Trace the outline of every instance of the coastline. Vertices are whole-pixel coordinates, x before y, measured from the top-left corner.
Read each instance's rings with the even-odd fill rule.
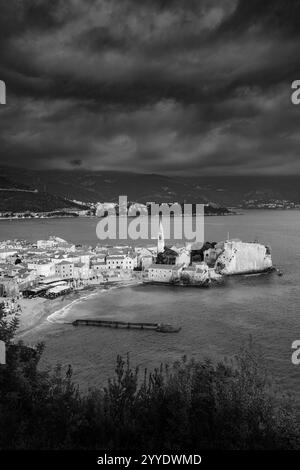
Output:
[[[135,280],[128,281],[127,280],[109,282],[104,284],[88,286],[65,295],[65,296],[54,299],[48,299],[40,297],[31,299],[23,298],[18,301],[22,310],[19,316],[20,321],[20,325],[15,338],[17,341],[22,339],[25,335],[46,322],[53,323],[64,323],[64,314],[73,304],[81,301],[92,295],[97,295],[102,292],[108,291],[113,288],[121,288],[141,284],[141,281]]]

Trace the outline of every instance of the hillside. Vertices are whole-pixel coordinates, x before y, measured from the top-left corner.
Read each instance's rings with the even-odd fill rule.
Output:
[[[18,181],[14,181],[2,175],[0,177],[0,212],[23,212],[27,211],[38,212],[45,212],[59,210],[66,208],[70,209],[83,208],[69,201],[62,197],[49,194],[45,192],[41,192],[37,189],[31,186]]]
[[[127,195],[129,200],[144,203],[148,201],[163,202],[169,202],[206,203],[211,202],[224,206],[238,206],[249,200],[264,201],[277,200],[289,200],[300,204],[300,176],[258,177],[253,176],[215,177],[201,177],[167,176],[163,175],[127,173],[107,171],[68,170],[36,171],[3,166],[0,170],[2,177],[18,183],[61,198],[73,199],[88,202],[117,202],[119,195]]]
[[[0,191],[5,190],[12,190],[16,188],[20,190],[30,190],[30,188],[26,185],[19,182],[18,183],[13,181],[2,175],[0,175]]]

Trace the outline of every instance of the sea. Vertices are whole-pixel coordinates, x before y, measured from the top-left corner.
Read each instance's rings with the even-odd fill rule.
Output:
[[[216,241],[232,238],[239,238],[244,241],[258,241],[271,246],[274,265],[284,273],[280,278],[276,273],[251,276],[236,276],[227,279],[224,285],[207,289],[143,285],[104,288],[100,286],[95,290],[88,291],[79,297],[70,297],[70,304],[51,315],[40,325],[26,333],[22,339],[30,344],[43,341],[46,347],[41,366],[52,367],[59,363],[66,367],[71,363],[75,380],[82,390],[95,386],[104,386],[109,378],[113,376],[117,355],[129,356],[131,364],[151,371],[162,363],[171,363],[185,356],[198,359],[209,358],[215,361],[225,358],[230,359],[251,342],[260,355],[262,364],[266,366],[281,389],[295,397],[298,408],[300,412],[300,365],[294,365],[291,360],[293,342],[300,339],[300,210],[251,210],[239,215],[205,217],[205,240]],[[23,238],[33,241],[53,234],[78,244],[96,245],[99,241],[96,237],[97,219],[87,218],[65,219],[0,220],[0,239]],[[181,326],[180,333],[166,334],[151,331],[126,330],[91,327],[73,327],[71,323],[74,319],[87,317],[130,321],[165,322]]]

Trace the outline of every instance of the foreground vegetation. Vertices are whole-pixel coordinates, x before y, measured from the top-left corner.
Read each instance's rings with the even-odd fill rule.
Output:
[[[94,389],[83,395],[73,383],[71,367],[65,373],[59,365],[53,372],[38,370],[38,364],[43,352],[43,346],[39,345],[33,350],[20,343],[16,345],[12,342],[19,320],[5,321],[0,314],[0,339],[7,343],[7,364],[0,367],[0,449],[67,449],[128,450],[137,449],[147,450],[182,451],[188,449],[299,449],[300,434],[290,401],[276,390],[252,350],[244,351],[231,363],[223,362],[215,365],[208,361],[181,360],[170,367],[164,366],[150,373],[131,368],[129,361],[118,357],[114,377],[103,389]]]

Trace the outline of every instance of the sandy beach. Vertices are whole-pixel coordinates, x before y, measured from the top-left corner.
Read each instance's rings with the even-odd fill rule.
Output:
[[[103,284],[95,286],[89,286],[85,288],[71,292],[70,294],[54,299],[48,299],[41,297],[31,298],[33,299],[23,298],[18,301],[21,307],[22,311],[20,315],[20,326],[16,336],[16,340],[21,340],[30,331],[40,326],[52,315],[51,321],[55,322],[54,317],[57,317],[54,313],[58,312],[57,318],[59,316],[59,312],[61,311],[75,302],[80,300],[88,295],[92,295],[94,293],[114,287],[122,288],[131,285],[140,284],[140,281],[135,280],[125,281],[121,281]]]
[[[40,325],[45,321],[46,321],[48,316],[58,310],[68,305],[72,301],[67,296],[59,298],[53,300],[42,298],[25,299],[20,299],[19,303],[20,303],[22,311],[20,315],[20,326],[17,333],[16,338],[17,340],[21,339],[26,333]]]

